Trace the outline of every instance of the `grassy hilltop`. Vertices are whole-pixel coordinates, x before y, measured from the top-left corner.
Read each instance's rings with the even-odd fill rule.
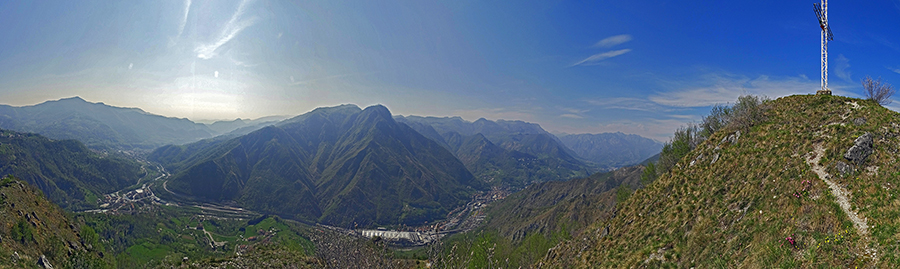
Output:
[[[822,267],[859,268],[892,268],[900,265],[900,190],[900,171],[897,162],[900,143],[900,115],[870,101],[843,97],[802,95],[785,97],[766,103],[765,119],[749,128],[726,127],[713,134],[685,156],[668,172],[618,205],[614,217],[594,223],[585,236],[562,243],[552,250],[538,266],[558,268],[580,267],[623,268],[627,267],[722,268],[817,268]],[[843,157],[858,138],[869,132],[874,138],[873,153],[861,163],[854,163]],[[839,196],[845,196],[849,203],[846,210],[839,205]],[[834,183],[831,187],[819,174]],[[859,221],[853,222],[851,216],[858,217]]]

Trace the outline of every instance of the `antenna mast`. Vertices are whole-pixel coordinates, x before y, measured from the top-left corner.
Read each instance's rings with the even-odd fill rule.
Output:
[[[822,29],[821,36],[821,90],[817,91],[817,95],[822,94],[827,95],[831,95],[831,91],[827,88],[828,78],[828,59],[827,55],[828,41],[833,40],[833,36],[827,18],[827,0],[822,0],[821,4],[814,4],[814,9],[819,21],[820,27]]]

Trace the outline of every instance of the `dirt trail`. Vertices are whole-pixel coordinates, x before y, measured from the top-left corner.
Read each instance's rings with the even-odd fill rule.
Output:
[[[812,167],[812,171],[816,173],[820,179],[826,182],[844,212],[854,224],[858,233],[864,240],[864,242],[873,242],[869,236],[868,227],[866,220],[859,217],[856,212],[853,211],[849,201],[850,193],[842,187],[831,181],[831,175],[826,172],[824,167],[819,163],[821,159],[825,154],[825,148],[820,144],[815,144],[813,155],[807,158],[807,163]],[[871,255],[871,257],[877,261],[875,250],[866,246],[866,252]]]

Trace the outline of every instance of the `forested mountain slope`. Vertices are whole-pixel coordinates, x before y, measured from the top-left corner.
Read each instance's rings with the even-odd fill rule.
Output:
[[[97,207],[97,200],[103,195],[136,183],[144,174],[139,163],[129,158],[120,157],[110,154],[93,152],[77,140],[52,140],[37,134],[21,133],[0,129],[0,176],[13,175],[41,189],[51,201],[69,210],[77,210]]]
[[[622,168],[608,172],[596,173],[588,177],[563,181],[553,181],[533,184],[524,189],[490,205],[484,211],[485,221],[482,226],[474,230],[445,239],[443,255],[435,259],[436,268],[452,268],[459,267],[456,260],[469,260],[466,264],[471,268],[484,268],[496,263],[489,262],[488,257],[504,261],[500,264],[505,268],[529,267],[544,257],[549,249],[562,241],[580,237],[586,228],[596,222],[607,219],[614,214],[616,203],[627,198],[633,190],[641,188],[648,182],[642,181],[641,176],[645,168],[640,166]]]
[[[237,138],[226,140],[208,140],[182,146],[167,146],[155,150],[149,158],[165,164],[174,172],[174,177],[166,184],[170,190],[206,201],[232,202],[257,211],[281,215],[295,219],[344,226],[355,223],[366,226],[397,224],[419,224],[445,216],[448,211],[470,200],[473,192],[485,187],[448,150],[405,125],[395,122],[386,108],[380,105],[368,107],[364,110],[352,105],[321,108]]]

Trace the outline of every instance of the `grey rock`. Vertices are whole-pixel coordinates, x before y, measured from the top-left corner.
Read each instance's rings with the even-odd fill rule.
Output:
[[[837,161],[835,165],[835,168],[838,170],[842,177],[843,177],[851,173],[852,171],[852,167],[846,163],[842,161]]]
[[[868,121],[864,118],[855,118],[852,120],[853,124],[854,124],[858,126],[865,124]]]
[[[702,152],[700,155],[690,162],[689,167],[691,167],[695,165],[696,163],[704,158],[704,154]]]
[[[53,267],[48,260],[45,255],[41,255],[37,263],[37,265],[42,267],[46,269],[52,269]]]
[[[724,142],[728,142],[731,144],[736,144],[741,134],[740,131],[736,131],[735,133],[727,136],[721,141],[720,141],[719,145],[726,143]]]
[[[849,161],[857,165],[862,165],[866,158],[873,153],[874,134],[868,132],[856,139],[853,146],[845,153],[843,157]]]

